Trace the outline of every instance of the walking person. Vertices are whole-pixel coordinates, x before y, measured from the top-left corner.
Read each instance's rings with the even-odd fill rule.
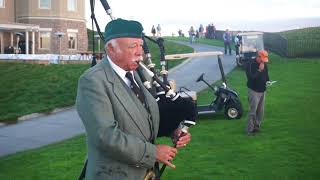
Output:
[[[154,38],[156,34],[156,30],[153,24],[151,31],[151,32],[153,36]]]
[[[202,24],[201,23],[198,31],[199,31],[199,38],[204,38],[204,28]]]
[[[238,32],[237,35],[236,35],[234,40],[235,44],[236,57],[239,58],[240,52],[240,47],[242,43],[242,36],[240,36],[240,32]]]
[[[264,115],[264,110],[265,96],[266,86],[269,81],[268,69],[266,64],[269,60],[268,59],[268,55],[267,51],[263,50],[258,50],[256,60],[248,62],[246,70],[248,93],[249,108],[247,126],[247,135],[254,135],[254,133],[258,132],[262,122]]]
[[[223,35],[224,44],[225,50],[225,54],[227,54],[227,47],[229,51],[229,55],[232,55],[231,50],[231,42],[232,38],[231,34],[227,28],[225,32]]]
[[[157,36],[160,37],[161,37],[161,28],[160,24],[158,24],[157,29]]]
[[[87,141],[87,164],[84,169],[85,180],[111,180],[115,179],[128,180],[142,180],[153,169],[156,162],[160,162],[174,169],[175,165],[171,163],[177,153],[177,149],[183,147],[190,142],[191,137],[190,133],[184,134],[177,142],[177,148],[172,147],[162,144],[155,144],[159,126],[159,111],[157,102],[154,98],[143,85],[136,70],[142,58],[143,52],[142,47],[143,43],[142,36],[143,27],[139,22],[120,19],[110,21],[106,26],[104,34],[106,44],[105,45],[106,56],[101,62],[86,71],[79,79],[76,103],[77,111],[86,129]],[[172,134],[174,141],[181,133],[177,128]]]
[[[194,44],[193,43],[195,39],[195,31],[192,25],[189,30],[189,40],[190,44]]]

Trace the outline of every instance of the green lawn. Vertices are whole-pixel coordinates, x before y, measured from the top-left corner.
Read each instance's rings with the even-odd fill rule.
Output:
[[[20,116],[36,112],[49,112],[53,109],[59,107],[71,106],[75,102],[77,83],[78,79],[83,72],[90,67],[90,64],[78,64],[56,65],[49,65],[47,66],[34,64],[16,63],[0,63],[0,122],[8,121],[13,122]],[[184,53],[193,51],[192,48],[170,42],[166,42],[165,45],[168,54]],[[157,62],[157,67],[159,67],[159,51],[156,45],[150,43],[150,49],[154,62]],[[169,64],[169,68],[170,68],[180,63],[184,60],[180,60]]]
[[[246,136],[245,132],[246,122],[247,102],[245,73],[241,70],[237,69],[227,76],[228,83],[239,92],[245,111],[244,117],[239,120],[225,120],[222,114],[211,116],[201,116],[198,120],[198,124],[191,129],[192,141],[185,149],[181,149],[173,163],[177,165],[177,169],[173,170],[169,168],[165,171],[163,179],[177,180],[226,179],[318,179],[320,175],[320,135],[319,131],[320,123],[320,113],[318,109],[320,97],[319,89],[320,75],[320,58],[312,59],[285,59],[271,53],[269,67],[270,79],[279,81],[268,89],[266,104],[266,113],[261,132],[255,136]],[[0,158],[0,180],[22,179],[26,180],[59,179],[75,179],[79,174],[85,155],[85,139],[83,135],[57,144],[47,146],[42,148]],[[211,91],[206,90],[199,94],[198,104],[207,103],[211,98]],[[169,143],[168,139],[162,138],[157,143]]]
[[[50,65],[46,66],[42,65],[19,63],[0,63],[0,82],[1,86],[0,91],[0,121],[14,121],[17,117],[35,112],[44,112],[49,111],[57,107],[69,106],[74,104],[76,93],[77,81],[79,77],[90,65],[79,64],[75,65],[68,64],[66,65]]]

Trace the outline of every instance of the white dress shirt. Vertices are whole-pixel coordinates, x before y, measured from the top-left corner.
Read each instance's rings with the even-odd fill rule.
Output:
[[[112,68],[120,77],[128,86],[129,87],[131,87],[131,83],[129,79],[125,77],[125,76],[127,72],[117,65],[107,56],[107,58]],[[138,87],[139,87],[139,86],[136,81],[134,77],[134,75],[133,77],[134,81]],[[133,72],[134,71],[130,71],[130,74],[131,72],[133,76]]]

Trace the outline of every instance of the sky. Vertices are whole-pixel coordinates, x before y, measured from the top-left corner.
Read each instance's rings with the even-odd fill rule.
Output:
[[[151,35],[151,26],[160,24],[163,35],[177,35],[177,31],[181,28],[185,35],[191,26],[198,28],[200,24],[207,25],[213,23],[219,31],[227,28],[231,30],[254,30],[274,32],[311,26],[320,26],[320,0],[219,0],[198,0],[194,1],[178,0],[108,0],[112,13],[115,18],[131,19],[140,21],[144,27],[145,33]],[[95,0],[95,13],[102,32],[105,26],[111,19],[105,12],[99,0]],[[87,27],[91,29],[90,8],[90,0],[85,0],[86,4],[86,11]]]

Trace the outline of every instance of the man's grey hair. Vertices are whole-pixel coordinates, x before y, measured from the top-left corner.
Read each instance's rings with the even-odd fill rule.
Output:
[[[116,53],[121,53],[121,49],[119,47],[119,43],[115,40],[117,39],[112,39],[110,40],[106,43],[104,47],[106,51],[106,53],[107,51],[108,53],[107,48],[109,44],[118,52]]]

